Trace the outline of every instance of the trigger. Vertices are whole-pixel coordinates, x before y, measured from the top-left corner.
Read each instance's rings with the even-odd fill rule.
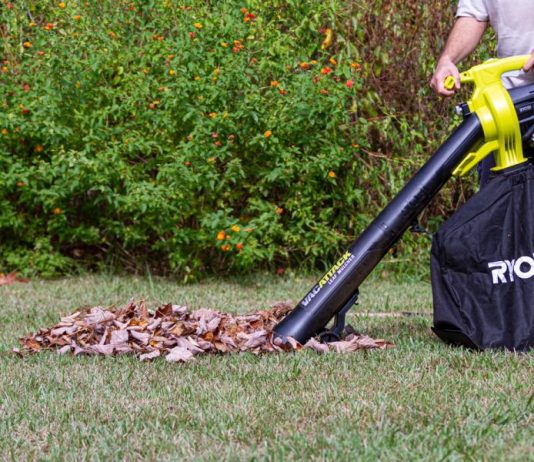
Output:
[[[498,148],[498,141],[496,140],[484,144],[475,152],[469,153],[455,169],[453,172],[453,176],[464,176],[483,159],[493,151],[496,151]]]

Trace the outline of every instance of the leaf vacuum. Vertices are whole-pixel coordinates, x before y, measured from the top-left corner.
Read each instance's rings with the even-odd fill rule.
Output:
[[[471,99],[458,107],[463,116],[463,121],[397,195],[283,320],[274,329],[279,338],[292,337],[302,343],[317,335],[329,340],[340,337],[344,330],[346,313],[356,304],[360,285],[407,229],[417,223],[417,217],[453,175],[463,176],[490,154],[494,156],[496,165],[492,170],[492,179],[447,221],[434,236],[431,255],[431,267],[434,313],[434,332],[445,342],[477,349],[502,348],[513,350],[526,350],[534,346],[534,167],[529,160],[534,142],[534,83],[507,91],[500,80],[503,73],[520,70],[530,56],[517,56],[508,58],[491,60],[461,73],[461,82],[473,84],[474,88]],[[448,88],[454,87],[454,79],[450,77],[445,81]]]

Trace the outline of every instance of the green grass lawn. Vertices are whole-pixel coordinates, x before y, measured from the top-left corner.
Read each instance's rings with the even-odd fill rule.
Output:
[[[0,287],[0,460],[133,460],[222,459],[323,460],[534,460],[534,356],[495,352],[479,354],[445,346],[430,333],[431,318],[427,316],[378,318],[364,315],[370,312],[431,311],[431,293],[429,283],[401,283],[374,281],[363,286],[360,306],[350,315],[350,323],[364,333],[394,341],[396,348],[384,351],[364,351],[344,355],[332,353],[321,356],[309,350],[293,354],[208,356],[186,364],[170,364],[161,359],[146,364],[130,357],[71,357],[45,353],[21,359],[8,354],[24,333],[55,323],[61,314],[68,314],[81,305],[123,304],[130,298],[145,298],[151,306],[161,302],[185,303],[193,308],[205,307],[242,312],[268,307],[277,300],[298,300],[314,282],[313,278],[276,278],[259,274],[242,280],[210,281],[193,285],[181,285],[169,280],[99,275]]]

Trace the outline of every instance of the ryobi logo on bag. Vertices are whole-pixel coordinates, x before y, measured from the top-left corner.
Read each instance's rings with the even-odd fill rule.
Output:
[[[488,263],[488,266],[491,270],[493,284],[498,284],[510,282],[514,282],[515,275],[516,276],[521,279],[528,279],[534,277],[534,259],[529,256],[523,256],[515,260],[507,260]]]

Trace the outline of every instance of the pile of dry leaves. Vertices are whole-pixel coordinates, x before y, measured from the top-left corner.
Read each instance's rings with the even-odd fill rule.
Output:
[[[246,351],[256,354],[267,352],[299,350],[309,348],[321,353],[331,350],[339,352],[349,352],[361,349],[382,349],[393,345],[383,340],[375,340],[367,336],[351,334],[343,340],[325,344],[313,339],[302,345],[293,339],[284,344],[277,338],[273,337],[272,329],[293,307],[287,303],[277,303],[272,309],[239,316],[208,309],[201,309],[191,312],[184,306],[168,304],[156,309],[154,313],[149,312],[144,301],[132,302],[124,307],[113,309],[94,307],[78,311],[64,318],[56,325],[50,328],[41,328],[37,333],[28,335],[20,340],[24,348],[13,350],[19,353],[56,349],[60,353],[114,355],[130,353],[136,355],[143,361],[163,356],[169,362],[190,361],[198,354],[211,353],[229,353]]]

